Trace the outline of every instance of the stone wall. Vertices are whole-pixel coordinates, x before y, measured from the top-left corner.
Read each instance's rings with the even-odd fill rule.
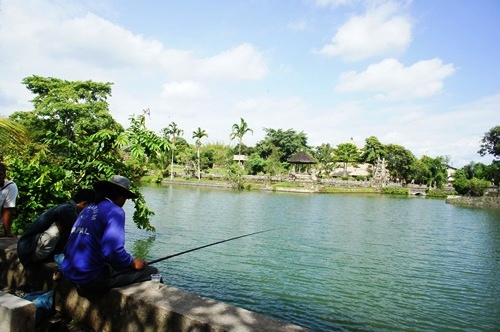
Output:
[[[446,199],[446,203],[456,205],[477,207],[500,208],[500,197],[485,196],[481,197],[454,196],[448,196]]]

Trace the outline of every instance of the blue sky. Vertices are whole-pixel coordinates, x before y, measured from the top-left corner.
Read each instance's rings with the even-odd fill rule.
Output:
[[[482,158],[476,153],[484,133],[500,123],[500,0],[438,0],[391,1],[371,0],[223,0],[218,1],[44,0],[0,0],[0,115],[7,116],[15,111],[30,110],[32,96],[20,82],[23,78],[34,74],[72,80],[89,80],[114,83],[109,108],[115,119],[127,127],[129,117],[149,107],[148,127],[156,132],[174,122],[184,131],[184,137],[192,143],[192,132],[199,127],[209,133],[206,142],[219,142],[234,145],[229,139],[232,125],[242,117],[255,132],[244,137],[244,143],[251,146],[266,136],[263,128],[290,129],[306,133],[311,146],[329,143],[334,146],[352,139],[362,147],[367,137],[375,136],[384,144],[399,144],[411,150],[416,156],[449,156],[452,166],[461,167],[471,161],[490,163],[492,157]]]

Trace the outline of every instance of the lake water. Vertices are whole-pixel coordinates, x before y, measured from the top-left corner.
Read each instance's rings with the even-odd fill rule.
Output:
[[[150,223],[157,228],[156,234],[136,229],[131,219],[133,203],[127,202],[127,249],[134,254],[150,260],[240,235],[270,229],[274,230],[227,242],[179,256],[156,264],[168,284],[184,290],[267,315],[318,331],[500,331],[500,210],[459,207],[447,204],[442,200],[381,195],[337,194],[299,194],[230,190],[196,187],[151,185],[140,187],[149,207],[156,212]]]

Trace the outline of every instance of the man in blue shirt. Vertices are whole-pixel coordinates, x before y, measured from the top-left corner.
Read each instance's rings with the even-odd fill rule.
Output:
[[[151,274],[159,273],[157,269],[148,265],[143,259],[133,257],[124,249],[125,239],[125,213],[122,207],[128,199],[134,199],[138,196],[130,191],[130,181],[126,177],[115,175],[108,181],[99,181],[94,184],[97,198],[97,204],[92,204],[86,207],[80,214],[73,227],[65,249],[65,257],[62,264],[63,273],[69,281],[75,284],[81,295],[101,294],[111,288],[124,286],[129,284],[151,280]]]

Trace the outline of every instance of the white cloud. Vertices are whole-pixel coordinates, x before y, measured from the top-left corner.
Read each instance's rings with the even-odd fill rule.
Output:
[[[46,51],[51,55],[59,58],[66,59],[70,58],[76,61],[101,67],[105,66],[110,69],[119,68],[125,68],[138,65],[145,66],[152,63],[157,63],[162,54],[165,50],[161,42],[151,39],[149,40],[140,35],[133,34],[132,32],[109,21],[88,12],[85,16],[72,19],[64,20],[51,34],[50,40],[46,40],[47,43],[45,47]]]
[[[162,97],[169,98],[196,99],[199,99],[200,97],[204,97],[205,93],[202,87],[198,82],[188,81],[181,82],[172,82],[163,84],[163,89],[161,95]]]
[[[332,43],[323,46],[319,52],[322,54],[330,56],[338,56],[347,61],[356,61],[374,57],[393,55],[397,55],[403,53],[407,48],[412,38],[411,33],[412,27],[408,18],[398,13],[399,7],[394,3],[390,2],[368,10],[363,16],[353,16],[340,28],[332,39]]]
[[[337,92],[373,92],[378,93],[377,98],[381,100],[406,100],[430,97],[440,92],[443,87],[443,80],[454,73],[455,69],[453,64],[443,64],[442,60],[438,59],[422,60],[408,67],[406,67],[397,60],[391,58],[369,66],[365,71],[359,73],[353,72],[342,73],[339,84],[335,87]]]
[[[268,72],[263,55],[256,50],[250,43],[245,43],[207,59],[203,59],[198,62],[197,73],[202,77],[207,77],[213,79],[219,79],[258,80],[264,78]]]

